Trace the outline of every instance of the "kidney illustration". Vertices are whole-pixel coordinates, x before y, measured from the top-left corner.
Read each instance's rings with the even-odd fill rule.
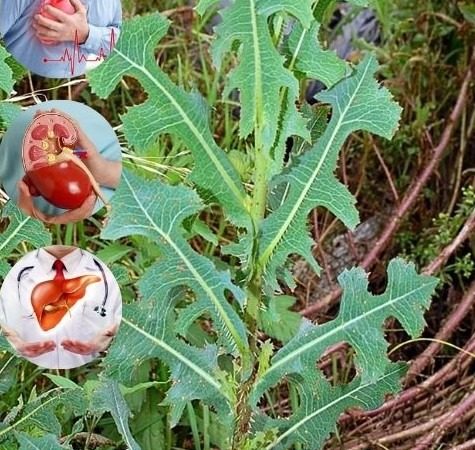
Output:
[[[39,14],[51,20],[56,20],[56,18],[50,14],[44,8],[49,5],[53,7],[57,8],[63,12],[71,15],[76,12],[74,7],[69,0],[42,0],[39,10]],[[44,44],[51,45],[57,42],[53,40],[41,39],[39,40]]]
[[[31,296],[31,301],[35,315],[41,328],[45,331],[47,331],[57,326],[68,312],[72,309],[77,302],[84,298],[88,286],[94,283],[101,281],[100,277],[93,275],[87,275],[71,279],[56,279],[43,282],[38,284],[33,290]]]
[[[37,116],[28,127],[24,136],[22,154],[25,175],[24,180],[28,186],[31,196],[41,196],[53,205],[61,209],[72,210],[80,207],[93,191],[102,199],[107,207],[107,201],[103,196],[95,179],[87,167],[74,153],[78,139],[78,132],[71,120],[58,113],[49,112]]]

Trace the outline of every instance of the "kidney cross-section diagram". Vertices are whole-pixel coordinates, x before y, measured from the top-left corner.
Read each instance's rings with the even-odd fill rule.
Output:
[[[37,116],[32,122],[26,131],[23,146],[23,161],[26,174],[24,180],[28,186],[33,196],[42,196],[53,205],[63,209],[74,209],[79,208],[94,190],[97,196],[107,203],[93,175],[80,158],[87,156],[87,152],[83,150],[76,151],[78,140],[78,132],[72,121],[63,115],[56,113],[45,113]]]

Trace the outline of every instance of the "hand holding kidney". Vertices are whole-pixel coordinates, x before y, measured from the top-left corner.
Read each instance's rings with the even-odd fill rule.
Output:
[[[79,136],[85,135],[79,133],[78,127],[72,119],[54,110],[52,112],[42,113],[36,116],[28,127],[24,136],[22,154],[25,176],[23,180],[27,185],[32,196],[40,196],[58,208],[69,210],[77,210],[95,193],[104,203],[108,208],[108,201],[104,197],[96,180],[86,165],[74,154],[80,141]],[[88,155],[87,149],[80,149],[82,155]]]
[[[75,162],[72,156],[78,140],[78,134],[74,125],[71,121],[57,113],[45,113],[36,117],[27,129],[23,143],[23,162],[26,175],[24,180],[29,187],[32,196],[41,196],[54,206],[64,209],[75,209],[81,206],[90,194],[93,188],[89,174]]]

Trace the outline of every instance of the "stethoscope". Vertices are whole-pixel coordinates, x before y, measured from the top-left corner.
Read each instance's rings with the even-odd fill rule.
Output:
[[[109,294],[109,285],[103,265],[97,259],[93,258],[94,265],[101,273],[102,279],[104,286],[104,296],[101,304],[95,307],[94,310],[96,312],[102,317],[106,317],[107,313],[105,306],[108,300]],[[17,276],[17,282],[18,298],[21,298],[20,290],[20,286],[22,278],[35,268],[35,266],[28,266],[21,269]]]

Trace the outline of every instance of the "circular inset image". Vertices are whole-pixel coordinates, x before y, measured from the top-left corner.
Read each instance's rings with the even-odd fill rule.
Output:
[[[6,277],[0,291],[0,326],[8,341],[19,355],[41,367],[51,369],[67,369],[79,367],[92,361],[108,348],[118,330],[121,321],[122,307],[121,293],[117,281],[105,264],[88,252],[75,247],[61,246],[51,246],[28,253],[11,270]]]
[[[112,51],[119,37],[122,20],[122,9],[121,0],[0,0],[0,33],[7,49],[18,61],[33,73],[50,78],[70,78],[82,75],[88,70],[100,64]]]
[[[120,181],[122,169],[120,144],[114,131],[104,117],[92,109],[80,103],[69,101],[50,101],[32,107],[20,114],[7,131],[0,144],[0,181],[9,197],[27,214],[48,223],[63,224],[82,220],[89,217],[105,205],[109,208],[109,201]]]

